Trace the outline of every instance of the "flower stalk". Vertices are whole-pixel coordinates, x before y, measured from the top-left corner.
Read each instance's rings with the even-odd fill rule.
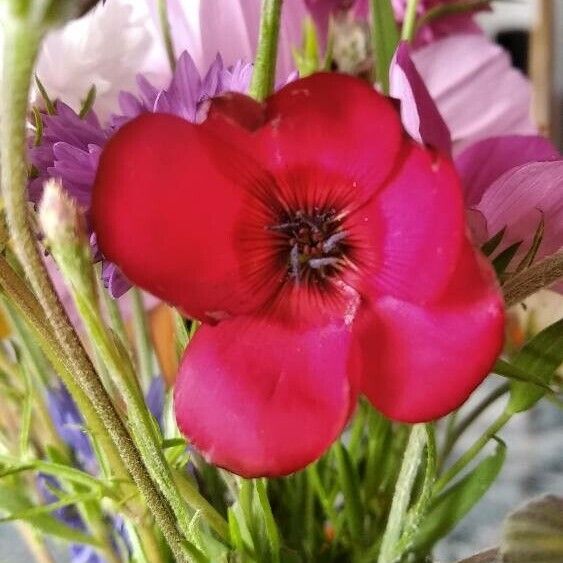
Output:
[[[177,528],[173,513],[151,478],[127,430],[97,375],[72,326],[56,294],[41,257],[29,220],[26,194],[27,178],[26,151],[26,117],[32,72],[45,29],[36,22],[9,16],[4,20],[3,78],[4,92],[0,99],[0,116],[2,124],[0,132],[0,165],[2,177],[2,191],[9,226],[15,251],[46,315],[47,324],[53,332],[69,366],[72,376],[90,400],[103,425],[103,432],[108,435],[117,448],[122,459],[140,490],[175,555],[179,561],[186,561],[183,539]]]
[[[386,529],[384,533],[379,556],[378,563],[392,563],[397,560],[398,554],[396,550],[406,519],[412,492],[427,439],[427,434],[424,424],[413,426],[410,435],[397,481]]]
[[[408,0],[402,29],[402,40],[412,42],[416,33],[416,29],[418,0]]]
[[[263,0],[261,20],[259,38],[254,70],[250,88],[250,95],[259,101],[263,101],[274,89],[279,34],[281,19],[283,0]]]

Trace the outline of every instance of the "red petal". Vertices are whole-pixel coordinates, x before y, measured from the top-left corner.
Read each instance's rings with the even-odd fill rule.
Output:
[[[359,265],[365,270],[370,281],[372,296],[390,295],[422,304],[443,291],[456,267],[464,238],[465,224],[461,186],[452,162],[446,157],[411,143],[402,167],[392,180],[365,206],[350,216],[347,227],[356,239],[358,248],[365,247],[365,260],[359,255]]]
[[[203,129],[172,115],[145,115],[124,126],[110,141],[102,154],[93,195],[93,220],[100,247],[105,256],[118,265],[128,278],[141,287],[180,308],[189,315],[203,319],[218,318],[255,308],[258,297],[247,289],[242,271],[238,235],[245,213],[246,202],[243,178],[237,183],[221,171],[221,163],[230,166],[233,161],[251,176],[261,173],[254,161]]]
[[[267,100],[266,124],[258,133],[264,149],[265,157],[269,159],[272,169],[279,171],[306,166],[313,174],[316,169],[322,170],[326,173],[334,172],[349,179],[350,188],[363,194],[371,194],[377,189],[394,168],[402,144],[403,132],[399,115],[391,101],[377,93],[370,84],[345,75],[320,73],[288,84]]]
[[[344,324],[331,324],[314,328],[289,328],[273,321],[240,317],[212,327],[204,326],[199,330],[184,357],[175,389],[175,412],[180,429],[205,456],[211,462],[246,477],[284,475],[302,468],[320,456],[338,436],[346,422],[356,397],[349,376],[358,373],[350,353],[351,328]]]
[[[447,290],[438,302],[428,307],[421,307],[393,297],[384,297],[373,304],[373,310],[365,316],[359,329],[357,343],[363,356],[363,390],[375,407],[392,419],[407,422],[422,422],[440,417],[459,407],[488,374],[502,348],[504,323],[503,302],[490,266],[467,242],[456,272]]]

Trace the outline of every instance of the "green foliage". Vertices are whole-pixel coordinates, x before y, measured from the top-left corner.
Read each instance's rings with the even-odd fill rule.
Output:
[[[457,525],[461,520],[477,503],[492,485],[499,473],[504,463],[506,452],[506,445],[501,441],[497,439],[497,446],[494,453],[484,459],[466,476],[440,494],[433,502],[425,520],[414,540],[412,550],[421,554],[427,553],[439,539],[443,537]]]
[[[389,94],[389,70],[392,59],[399,43],[400,36],[395,19],[393,9],[390,0],[371,0],[371,6],[372,36],[373,50],[375,57],[375,78],[380,85],[384,93]]]
[[[545,385],[549,385],[556,371],[563,362],[563,318],[542,331],[527,344],[517,355],[511,363],[520,372],[528,374],[534,374],[534,379],[542,381]],[[506,411],[515,414],[529,409],[540,400],[546,391],[537,385],[521,382],[514,382],[511,387],[510,401]]]

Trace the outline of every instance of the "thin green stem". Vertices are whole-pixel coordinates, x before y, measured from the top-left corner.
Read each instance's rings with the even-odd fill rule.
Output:
[[[259,101],[263,100],[270,95],[274,88],[279,34],[283,0],[263,0],[259,38],[255,63],[250,89],[250,95]]]
[[[124,357],[106,329],[98,307],[95,286],[89,282],[94,272],[87,272],[91,265],[87,252],[84,263],[66,259],[67,253],[72,257],[82,255],[80,248],[75,249],[75,244],[82,245],[82,241],[77,241],[66,249],[51,240],[51,248],[54,256],[69,283],[69,288],[90,340],[99,352],[104,364],[107,368],[127,407],[128,421],[134,438],[153,480],[157,483],[164,497],[168,502],[177,519],[179,527],[188,543],[192,533],[190,527],[191,516],[188,511],[185,501],[178,489],[161,447],[161,438],[146,404],[129,357]],[[224,526],[217,522],[222,519],[195,488],[183,489],[187,501],[196,511],[205,508],[205,513],[214,517],[208,522],[224,539],[228,538],[228,527],[225,521]],[[135,288],[137,316],[144,317],[143,301]],[[197,550],[192,546],[193,555],[198,556]],[[150,340],[145,342],[150,346]]]
[[[512,415],[504,411],[487,429],[479,439],[446,471],[442,475],[435,485],[434,490],[435,495],[442,491],[446,486],[450,482],[479,454],[484,447],[511,419]]]
[[[458,423],[447,436],[441,456],[440,465],[443,464],[453,449],[457,441],[463,434],[479,416],[500,398],[506,394],[510,389],[510,384],[506,383],[493,390],[469,412]]]
[[[4,19],[3,92],[0,98],[0,116],[2,124],[0,131],[0,164],[5,208],[15,251],[46,315],[47,321],[71,368],[72,376],[88,398],[103,424],[102,432],[108,435],[117,448],[124,464],[128,469],[178,560],[186,561],[182,537],[177,528],[173,514],[152,480],[127,430],[93,368],[91,363],[59,300],[43,263],[34,234],[28,221],[26,156],[27,152],[26,125],[28,98],[32,73],[43,34],[45,30],[27,21],[8,16]]]
[[[416,31],[417,10],[418,4],[418,0],[408,0],[404,17],[401,37],[403,41],[413,42]]]
[[[139,373],[143,388],[147,390],[154,375],[153,351],[142,293],[138,288],[133,288],[130,292],[132,301],[133,321],[135,339],[137,355],[137,364],[139,369]]]
[[[164,44],[167,56],[171,70],[174,72],[176,65],[176,60],[175,51],[171,29],[168,12],[168,7],[167,0],[157,0],[158,4],[158,9],[160,30]]]
[[[423,450],[427,439],[425,425],[416,425],[412,428],[397,481],[386,528],[383,536],[378,563],[393,563],[397,558],[396,548],[404,526],[413,488],[421,460]]]

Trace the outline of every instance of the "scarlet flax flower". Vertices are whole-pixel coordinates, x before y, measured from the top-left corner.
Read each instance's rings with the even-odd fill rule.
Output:
[[[93,195],[93,220],[101,250],[135,283],[181,309],[185,314],[206,321],[185,352],[175,390],[175,410],[180,429],[210,461],[244,476],[283,475],[301,468],[321,455],[344,428],[361,392],[384,414],[396,420],[411,422],[432,420],[460,406],[487,374],[502,346],[503,304],[492,270],[467,240],[460,182],[449,157],[415,143],[404,132],[395,105],[359,79],[336,74],[319,74],[288,84],[262,104],[238,93],[214,99],[205,122],[197,125],[171,115],[145,115],[124,126],[106,145],[100,163]]]

